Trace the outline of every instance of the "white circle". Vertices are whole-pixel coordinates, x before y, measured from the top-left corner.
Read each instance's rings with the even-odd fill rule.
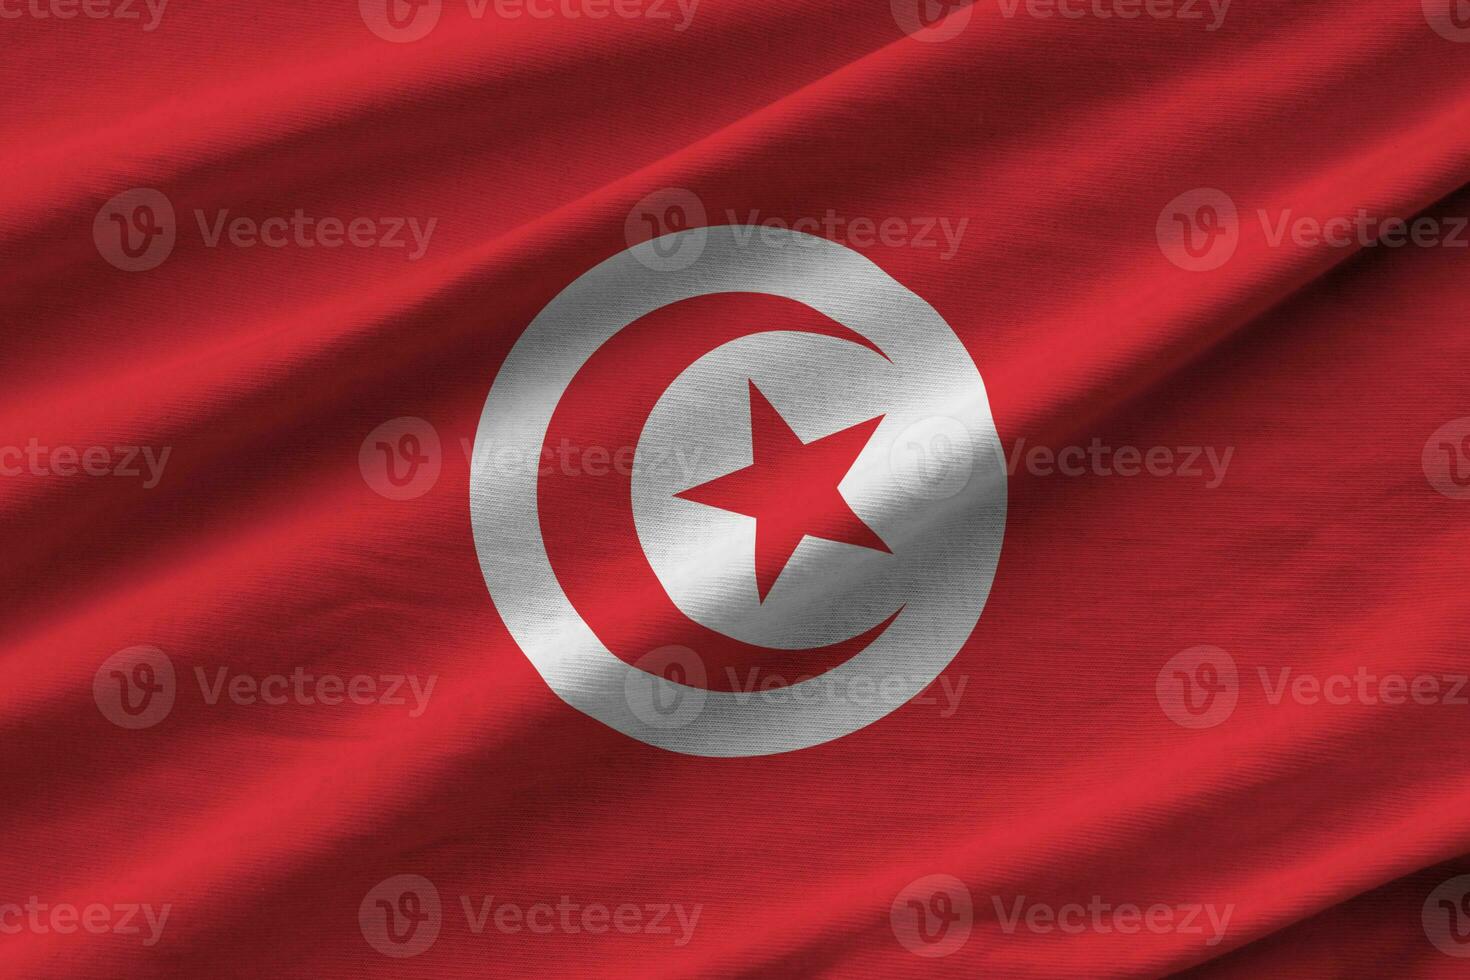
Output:
[[[489,392],[477,432],[470,484],[470,502],[476,547],[488,590],[512,637],[555,693],[571,706],[635,739],[676,752],[717,758],[766,755],[806,748],[855,732],[911,700],[937,677],[971,635],[986,601],[999,557],[1005,524],[1006,486],[1001,450],[981,376],[964,345],[934,309],[861,254],[831,241],[787,230],[721,226],[680,233],[707,236],[700,258],[679,271],[651,269],[648,254],[679,246],[656,239],[615,255],[575,280],[536,317],[511,350]],[[634,321],[662,307],[691,297],[730,292],[765,293],[801,302],[874,343],[913,387],[924,392],[933,415],[941,412],[965,424],[976,474],[964,491],[947,500],[922,502],[900,520],[924,541],[929,555],[919,586],[887,630],[861,653],[817,678],[792,686],[793,698],[751,698],[739,692],[708,691],[699,716],[674,729],[648,725],[629,702],[628,664],[609,651],[571,605],[551,565],[540,530],[536,474],[496,469],[494,452],[509,445],[528,459],[540,454],[556,407],[581,368],[604,343]],[[847,698],[854,683],[883,692],[877,698]]]

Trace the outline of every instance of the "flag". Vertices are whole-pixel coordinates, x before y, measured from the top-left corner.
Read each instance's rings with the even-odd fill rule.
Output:
[[[1453,977],[1470,955],[1470,841],[1459,761],[1470,707],[1464,592],[1470,492],[1470,195],[1470,6],[1455,0],[1246,4],[1227,0],[899,0],[851,5],[721,0],[361,0],[357,3],[2,0],[5,153],[0,164],[0,529],[5,543],[0,975],[38,977]]]

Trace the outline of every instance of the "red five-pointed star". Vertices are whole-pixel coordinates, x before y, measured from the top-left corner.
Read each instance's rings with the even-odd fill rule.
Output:
[[[749,385],[753,465],[678,494],[683,499],[753,517],[757,520],[755,567],[759,598],[763,602],[803,538],[807,535],[891,553],[884,541],[854,513],[837,488],[884,417],[880,416],[805,445],[752,381]]]

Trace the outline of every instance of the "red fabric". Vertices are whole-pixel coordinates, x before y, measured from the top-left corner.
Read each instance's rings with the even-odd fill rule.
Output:
[[[756,976],[898,977],[1461,976],[1467,967],[1428,938],[1420,916],[1436,887],[1470,871],[1463,706],[1271,700],[1258,675],[1464,675],[1470,503],[1427,462],[1469,433],[1440,429],[1470,414],[1470,284],[1463,247],[1272,244],[1280,217],[1432,216],[1447,229],[1470,211],[1470,53],[1431,1],[1236,2],[1224,20],[1031,16],[1024,5],[978,3],[953,38],[911,38],[887,4],[702,0],[682,31],[682,18],[475,17],[456,1],[422,40],[394,44],[372,33],[355,3],[172,2],[160,20],[37,16],[30,0],[1,4],[0,449],[20,472],[0,478],[3,620],[0,904],[171,908],[159,935],[57,930],[54,917],[0,934],[0,974],[19,977]],[[1042,445],[1233,448],[1224,479],[1013,472],[1003,552],[979,626],[942,677],[965,692],[948,717],[936,693],[834,742],[787,754],[716,760],[663,751],[607,728],[556,698],[509,635],[488,595],[471,532],[467,452],[498,367],[532,318],[583,272],[625,249],[634,205],[667,187],[692,191],[711,225],[805,220],[868,258],[939,311],[979,366],[1007,457]],[[1090,902],[1232,907],[1224,934],[1007,931],[998,908]],[[472,931],[467,910],[556,903],[700,907],[689,942],[672,933]],[[436,677],[428,707],[207,700],[222,676]],[[239,246],[214,222],[238,217],[436,220],[421,258],[407,247]],[[432,881],[443,903],[438,939],[414,958],[385,957],[365,937],[359,910],[380,882],[407,873]],[[1203,645],[1227,651],[1239,669],[1239,704],[1223,723],[1196,730],[1171,721],[1157,690],[1171,657]],[[910,883],[934,873],[959,878],[973,899],[973,932],[955,953],[931,960],[899,941],[892,908]],[[130,731],[103,712],[110,656],[142,645],[165,653],[177,674],[173,707],[159,723]],[[1209,271],[1169,244],[1170,202],[1195,189],[1219,190],[1237,207],[1235,253]],[[383,438],[438,465],[431,488],[406,500],[364,478],[377,426],[405,417],[427,421],[440,446]],[[165,217],[131,201],[120,226],[98,212],[132,188],[156,189],[174,208],[174,250],[154,269],[129,273],[107,259],[106,232],[146,232]],[[935,247],[878,242],[857,220],[933,221]],[[28,445],[108,450],[105,477],[55,455],[25,459]],[[1232,220],[1192,200],[1175,211],[1206,234]],[[170,452],[153,487],[141,448]],[[951,256],[938,219],[963,230]]]

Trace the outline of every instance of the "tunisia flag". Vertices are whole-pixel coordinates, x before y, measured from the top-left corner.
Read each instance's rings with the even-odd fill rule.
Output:
[[[0,0],[5,152],[0,158],[0,494],[5,835],[0,840],[0,976],[50,977],[1454,977],[1470,963],[1470,790],[1465,783],[1470,491],[1470,7],[1457,0],[975,0],[841,4],[760,0],[215,0]]]

